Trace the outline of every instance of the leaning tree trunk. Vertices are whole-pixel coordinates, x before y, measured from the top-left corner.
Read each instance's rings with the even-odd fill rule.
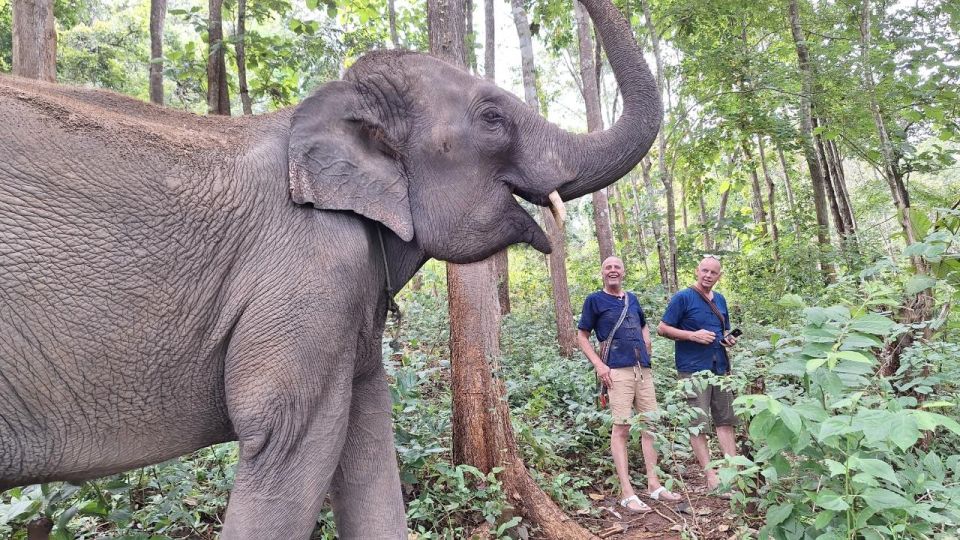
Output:
[[[673,182],[670,172],[666,165],[666,136],[661,132],[658,137],[658,162],[660,178],[665,190],[667,213],[667,232],[669,248],[669,256],[667,260],[668,279],[665,284],[670,292],[676,292],[678,288],[677,266],[676,215]],[[647,29],[650,35],[657,68],[657,85],[660,95],[664,96],[666,83],[658,33],[653,22],[648,0],[641,0],[641,4]],[[669,113],[669,105],[665,114]]]
[[[644,229],[644,224],[645,220],[641,217],[640,199],[637,187],[636,175],[634,173],[629,180],[629,185],[632,197],[632,201],[633,219],[636,226],[638,253],[644,266],[645,271],[649,273],[649,267],[647,259],[647,246],[646,237]]]
[[[549,210],[544,208],[541,212],[546,231],[553,250],[548,257],[548,266],[551,279],[553,300],[558,342],[562,356],[571,358],[576,348],[576,336],[572,321],[572,313],[566,266],[565,238],[562,223],[558,224]],[[525,102],[533,109],[539,111],[540,105],[536,89],[536,74],[532,42],[527,15],[520,0],[512,0],[512,12],[519,39]]]
[[[813,76],[806,41],[801,28],[798,0],[789,0],[789,22],[797,53],[802,82],[802,90],[800,98],[801,142],[810,173],[814,197],[814,203],[817,222],[817,239],[822,276],[827,283],[834,282],[836,273],[828,259],[826,253],[830,245],[828,212],[824,188],[824,175],[817,156],[813,133],[812,99],[813,91]]]
[[[763,202],[763,197],[756,168],[756,164],[750,151],[747,142],[741,142],[741,147],[748,167],[751,180],[751,188],[752,194],[751,205],[754,221],[761,226],[765,236],[769,235],[769,230],[767,224],[767,218]]]
[[[907,247],[920,241],[911,221],[909,196],[892,142],[886,128],[884,117],[877,98],[869,54],[871,38],[871,9],[869,0],[863,0],[860,25],[860,52],[862,64],[863,83],[870,100],[870,107],[881,148],[881,153],[883,160],[883,175],[890,189]],[[906,299],[898,310],[898,319],[902,324],[910,325],[929,320],[933,313],[934,302],[932,289],[926,289]],[[900,357],[903,351],[915,341],[914,331],[908,331],[885,347],[881,355],[883,359],[880,374],[886,376],[896,373],[900,366]],[[930,272],[929,263],[919,255],[914,255],[910,258],[916,275],[926,275]],[[928,326],[924,331],[924,337],[929,337],[931,331]]]
[[[222,14],[223,0],[208,0],[209,14],[208,29],[207,96],[208,114],[223,115],[230,115],[230,107],[225,62],[225,48],[223,39]]]
[[[54,17],[54,0],[12,0],[12,73],[17,76],[51,82],[56,82],[56,48],[57,42]]]
[[[580,74],[583,98],[586,105],[588,132],[602,131],[603,127],[596,73],[596,65],[594,55],[594,46],[591,29],[592,24],[585,8],[578,0],[574,4],[579,44]],[[594,221],[601,260],[614,255],[614,244],[610,221],[610,215],[608,198],[605,190],[601,189],[592,194]]]
[[[149,89],[151,102],[160,105],[164,105],[163,72],[163,36],[167,4],[166,0],[151,0],[150,23],[151,56],[149,70]]]
[[[499,371],[499,308],[494,284],[495,269],[491,259],[470,265],[447,264],[451,329],[451,392],[453,399],[453,449],[455,462],[470,464],[487,473],[495,467],[503,467],[501,478],[508,501],[550,538],[594,538],[591,534],[569,519],[536,484],[528,473],[518,452],[511,425],[503,381],[492,374]],[[428,0],[428,28],[432,54],[465,68],[465,56],[462,50],[464,25],[463,0]]]

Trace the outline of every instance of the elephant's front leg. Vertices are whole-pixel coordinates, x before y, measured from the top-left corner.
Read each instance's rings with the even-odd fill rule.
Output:
[[[229,354],[225,374],[228,409],[239,441],[239,458],[222,536],[226,539],[287,539],[308,538],[313,530],[333,475],[337,467],[346,435],[351,400],[354,351],[319,352],[323,347],[291,346],[286,353],[278,352],[276,343],[240,347],[243,352]]]
[[[391,412],[392,402],[382,366],[377,366],[371,374],[355,381],[346,442],[334,479],[331,493],[339,537],[345,539],[407,539],[406,523],[393,434]]]

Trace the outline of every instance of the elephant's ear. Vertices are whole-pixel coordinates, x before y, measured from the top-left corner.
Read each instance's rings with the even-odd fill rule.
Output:
[[[353,85],[345,81],[328,83],[297,107],[292,117],[288,151],[290,191],[293,201],[299,204],[311,203],[317,209],[348,210],[385,224],[404,241],[412,240],[414,233],[408,195],[408,186],[398,155],[380,122],[365,110]]]

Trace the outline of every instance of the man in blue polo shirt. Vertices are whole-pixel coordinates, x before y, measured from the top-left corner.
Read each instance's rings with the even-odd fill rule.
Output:
[[[706,256],[699,264],[696,270],[696,281],[694,285],[675,294],[671,299],[657,328],[658,334],[674,340],[676,366],[680,377],[689,377],[695,372],[708,370],[718,375],[726,375],[731,370],[726,349],[736,343],[736,338],[727,333],[730,329],[728,309],[724,297],[713,289],[722,274],[721,262],[714,256]],[[715,385],[706,385],[706,388],[696,388],[695,393],[688,398],[688,404],[709,414],[715,427],[720,447],[725,456],[736,456],[734,431],[736,420],[732,405],[734,397],[732,392]],[[701,414],[692,425],[704,426],[697,435],[690,435],[691,446],[698,461],[704,470],[708,489],[713,490],[719,485],[719,479],[716,472],[708,466],[710,458],[706,435],[709,428],[706,416]]]
[[[600,380],[609,389],[610,405],[614,423],[611,435],[611,451],[621,488],[621,507],[634,512],[648,512],[651,508],[638,498],[631,484],[627,456],[627,445],[633,408],[639,414],[657,410],[650,359],[652,344],[644,313],[635,295],[623,289],[625,270],[621,259],[609,256],[602,264],[603,289],[589,295],[585,300],[578,326],[578,346],[593,365]],[[652,435],[645,429],[641,435],[641,448],[646,468],[648,496],[655,500],[675,502],[682,498],[662,486],[656,472],[657,456]],[[590,344],[590,333],[595,330],[599,342],[607,341],[623,314],[622,321],[608,344],[607,364]]]

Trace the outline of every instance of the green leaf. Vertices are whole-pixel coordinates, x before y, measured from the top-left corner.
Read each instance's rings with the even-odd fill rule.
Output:
[[[817,495],[815,501],[816,504],[824,509],[838,511],[843,511],[848,509],[849,505],[841,496],[829,489],[822,489]]]
[[[847,471],[847,467],[843,464],[831,459],[825,459],[824,462],[826,464],[831,476],[842,476],[846,475]]]
[[[835,513],[831,511],[823,511],[818,513],[817,517],[814,521],[813,525],[817,530],[821,530],[825,528],[832,520],[835,515]]]
[[[886,335],[894,323],[888,318],[882,315],[871,313],[867,313],[852,320],[849,327],[853,330],[875,335]]]
[[[827,358],[816,358],[806,361],[806,371],[811,372],[815,371],[822,366],[827,362]]]
[[[864,354],[856,351],[841,351],[834,353],[836,357],[842,359],[860,363],[871,364],[875,363],[875,359],[871,358]]]
[[[914,295],[926,289],[934,287],[937,283],[937,279],[924,275],[915,275],[910,278],[905,287],[905,295]]]
[[[805,304],[800,296],[796,294],[786,294],[778,300],[777,305],[788,308],[804,308]]]
[[[766,525],[769,527],[773,527],[783,522],[788,519],[794,508],[793,502],[781,505],[775,505],[768,508],[766,515]]]
[[[898,446],[901,450],[905,451],[912,447],[921,437],[917,421],[914,417],[907,414],[902,413],[893,415],[890,421],[890,431],[889,440]]]
[[[800,415],[789,406],[784,405],[780,411],[779,415],[785,426],[795,434],[799,434],[802,428],[802,421]]]
[[[899,486],[899,482],[893,469],[888,463],[875,459],[859,459],[852,459],[851,463],[854,468],[862,471],[874,477],[889,481]]]
[[[917,239],[925,238],[932,224],[927,214],[923,209],[916,207],[911,207],[909,211],[909,218],[916,235]]]
[[[903,509],[914,504],[902,496],[889,490],[881,488],[872,488],[863,492],[861,496],[869,507],[875,510]]]
[[[946,416],[936,413],[920,410],[913,410],[911,411],[919,429],[928,430],[933,430],[940,426],[944,427],[956,435],[960,435],[960,423]]]

